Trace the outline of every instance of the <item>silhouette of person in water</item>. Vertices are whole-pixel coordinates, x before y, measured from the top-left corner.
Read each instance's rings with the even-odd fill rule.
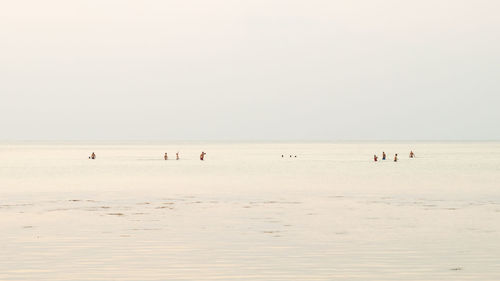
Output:
[[[92,159],[96,159],[96,156],[94,152],[93,151],[90,158]]]
[[[384,151],[382,155],[382,160],[386,160],[386,155]]]
[[[204,152],[203,151],[200,155],[200,160],[204,161],[202,160],[204,160],[204,156],[207,154]]]
[[[410,158],[414,158],[415,156],[413,152],[414,151],[410,151],[410,155],[409,156]]]
[[[377,162],[378,160],[378,159],[377,155],[374,155],[374,161]]]
[[[168,156],[167,153],[165,153],[164,158],[164,160],[168,160]]]
[[[394,162],[397,162],[398,160],[398,154],[395,154],[394,158]]]
[[[176,155],[176,160],[177,160],[181,159],[179,157],[179,152],[177,152]]]

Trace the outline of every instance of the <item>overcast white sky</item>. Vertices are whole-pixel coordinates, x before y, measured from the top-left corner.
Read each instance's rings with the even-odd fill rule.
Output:
[[[365,140],[500,139],[500,0],[421,0],[417,1],[387,0],[310,0],[306,1],[280,0],[201,0],[151,1],[99,0],[61,1],[18,0],[0,2],[0,139],[74,140]]]

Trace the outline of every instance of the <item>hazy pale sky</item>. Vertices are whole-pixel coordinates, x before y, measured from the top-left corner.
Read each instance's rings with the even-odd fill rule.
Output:
[[[280,0],[210,0],[147,1],[104,0],[59,1],[17,0],[1,2],[0,11],[0,139],[108,140],[355,140],[500,139],[500,0],[421,0],[417,1],[387,0],[310,0],[306,1]]]

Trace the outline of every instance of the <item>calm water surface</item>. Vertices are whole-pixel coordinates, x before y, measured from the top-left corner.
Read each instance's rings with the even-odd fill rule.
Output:
[[[381,143],[175,143],[160,144],[2,143],[0,149],[0,280],[500,280],[500,143]],[[380,155],[383,149],[392,160],[393,153],[400,153],[400,162],[372,162],[373,153]],[[161,159],[166,151],[172,160],[178,150],[182,158],[178,161]],[[197,160],[202,149],[208,153],[204,162]],[[417,158],[408,159],[410,148],[415,151]],[[88,155],[94,150],[97,160],[89,160]]]

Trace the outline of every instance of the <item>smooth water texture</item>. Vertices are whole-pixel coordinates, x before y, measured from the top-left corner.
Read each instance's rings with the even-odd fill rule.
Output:
[[[313,280],[500,280],[500,143],[487,142],[469,143],[360,143],[138,143],[134,144],[92,143],[0,143],[0,280]],[[373,162],[373,154],[381,155],[384,149],[390,160]],[[201,150],[207,152],[206,161],[199,161]],[[393,153],[399,153],[400,162],[392,162]],[[410,149],[416,153],[416,159],[408,159]],[[87,159],[93,151],[98,155],[96,160]],[[164,152],[169,152],[170,161],[163,161]],[[177,150],[182,158],[175,160]]]

